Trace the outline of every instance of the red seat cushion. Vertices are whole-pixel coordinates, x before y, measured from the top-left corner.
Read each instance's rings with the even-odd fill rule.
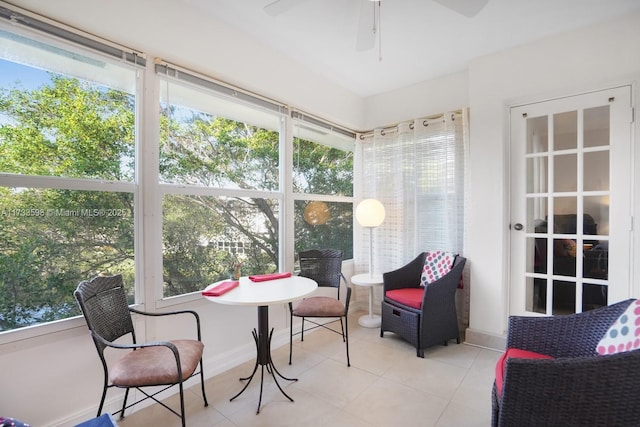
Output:
[[[495,379],[498,396],[502,396],[502,392],[504,377],[504,373],[506,369],[506,362],[508,358],[538,359],[552,359],[553,357],[535,352],[513,348],[508,348],[505,352],[498,360],[495,367]]]
[[[392,290],[387,291],[385,295],[388,298],[401,304],[418,309],[420,309],[422,304],[424,292],[424,286],[419,288],[404,288]]]

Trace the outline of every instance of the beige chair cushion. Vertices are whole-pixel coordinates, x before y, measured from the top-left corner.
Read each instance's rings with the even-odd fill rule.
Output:
[[[128,353],[112,366],[109,375],[110,380],[113,385],[125,387],[132,387],[154,385],[165,385],[177,383],[178,379],[177,369],[174,354],[167,346],[154,346],[139,349]],[[180,358],[183,380],[189,378],[195,370],[202,356],[204,346],[202,342],[195,340],[173,340],[172,343],[177,347]]]
[[[306,317],[338,317],[344,315],[345,309],[344,305],[340,301],[335,298],[322,296],[317,296],[304,299],[293,308],[293,316]]]

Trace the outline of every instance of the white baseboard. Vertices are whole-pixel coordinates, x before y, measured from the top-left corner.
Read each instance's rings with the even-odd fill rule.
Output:
[[[468,344],[493,350],[504,351],[506,347],[506,336],[498,335],[491,334],[486,332],[475,330],[471,328],[467,328],[465,331],[465,343]]]

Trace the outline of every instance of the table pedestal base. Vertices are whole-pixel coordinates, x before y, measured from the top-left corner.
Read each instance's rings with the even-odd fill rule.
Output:
[[[260,391],[258,406],[256,414],[259,414],[261,405],[264,379],[264,371],[266,366],[267,372],[272,375],[275,383],[282,394],[292,402],[294,401],[282,388],[278,382],[277,376],[288,381],[297,381],[297,378],[288,378],[282,375],[276,368],[271,358],[270,347],[273,330],[272,328],[269,334],[268,329],[268,306],[258,306],[258,332],[254,329],[252,333],[256,345],[257,353],[256,361],[252,373],[247,377],[240,378],[240,381],[247,381],[242,390],[229,400],[232,401],[242,394],[248,387],[257,371],[259,365],[261,368]]]

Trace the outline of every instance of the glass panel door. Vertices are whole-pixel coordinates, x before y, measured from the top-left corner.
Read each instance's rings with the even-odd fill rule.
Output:
[[[623,247],[628,248],[630,225],[628,197],[623,196],[630,188],[628,157],[625,164],[611,162],[614,157],[630,156],[630,126],[624,119],[625,96],[631,96],[628,88],[612,94],[589,94],[516,108],[512,110],[512,201],[510,314],[535,313],[553,315],[576,313],[607,305],[612,301],[609,294],[611,282],[609,256],[610,243],[616,243],[620,253],[624,255]],[[616,200],[616,212],[621,221],[612,226],[611,200]],[[613,190],[613,182],[618,182],[620,188]],[[626,267],[628,271],[629,254],[626,254]],[[623,128],[613,130],[612,125]]]

